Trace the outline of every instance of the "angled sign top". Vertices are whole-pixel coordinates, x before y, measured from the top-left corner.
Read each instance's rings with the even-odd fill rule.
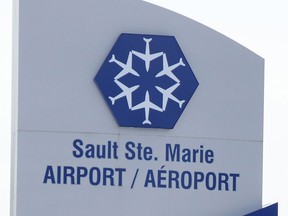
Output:
[[[123,33],[119,37],[93,80],[99,88],[104,98],[115,118],[119,126],[130,127],[159,128],[169,129],[173,128],[198,86],[198,82],[182,51],[174,36],[147,35],[139,34],[129,34]]]

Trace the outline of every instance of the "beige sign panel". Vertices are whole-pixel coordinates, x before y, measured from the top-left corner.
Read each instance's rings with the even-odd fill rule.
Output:
[[[13,165],[12,216],[58,216],[69,215],[134,216],[159,215],[240,216],[262,207],[263,94],[264,60],[241,45],[201,24],[175,13],[141,1],[129,0],[113,1],[87,0],[83,1],[53,0],[20,0],[16,6],[17,24],[15,33],[13,137],[14,156]],[[149,120],[152,125],[154,116],[167,113],[173,105],[182,112],[173,129],[149,128]],[[124,112],[142,116],[140,124],[146,128],[119,126],[112,109],[122,103]],[[181,77],[181,72],[189,64],[199,85],[190,99],[182,102],[185,92],[180,91],[186,80]],[[158,61],[159,68],[152,80],[165,78],[167,82],[156,83],[154,89],[161,99],[158,103],[153,92],[145,90],[142,78],[151,71]],[[162,44],[161,39],[156,43],[158,35],[165,36],[174,36],[181,50],[181,57],[177,55]],[[93,82],[105,65],[114,69],[103,73],[103,79],[109,78],[110,86],[101,88]],[[133,35],[130,45],[118,49],[117,40],[122,33]],[[179,63],[170,72],[180,80],[161,72],[164,68]],[[129,74],[119,75],[124,66],[130,68]],[[156,60],[144,59],[154,53],[159,53]],[[104,95],[106,89],[118,91]],[[125,88],[133,88],[130,97]],[[110,80],[109,72],[116,74]],[[120,50],[129,50],[122,55]],[[136,84],[127,84],[130,79]],[[135,35],[141,36],[139,43]],[[144,88],[142,96],[139,91]]]

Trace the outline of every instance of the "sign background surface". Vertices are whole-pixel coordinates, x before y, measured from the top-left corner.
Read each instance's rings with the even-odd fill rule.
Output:
[[[264,60],[260,57],[228,38],[192,20],[175,13],[141,1],[128,0],[122,1],[97,1],[93,0],[77,1],[46,1],[20,0],[18,7],[19,11],[18,54],[16,61],[18,66],[14,71],[14,124],[13,128],[14,158],[14,185],[12,193],[13,215],[21,216],[48,215],[90,215],[98,213],[102,215],[187,215],[191,214],[224,216],[239,215],[261,208],[262,184],[263,106]],[[118,127],[102,97],[92,81],[118,36],[122,32],[145,34],[174,35],[200,84],[173,130],[138,129]],[[241,174],[237,192],[194,190],[176,190],[143,188],[138,181],[132,191],[128,182],[134,175],[135,170],[160,169],[164,164],[167,169],[181,170],[198,168],[203,171],[226,172],[237,172]],[[94,188],[88,185],[64,185],[42,184],[46,165],[64,165],[79,166],[124,166],[127,170],[127,182],[121,187],[104,187]],[[128,141],[140,142],[153,148],[154,154],[159,157],[157,161],[128,161],[122,158],[118,160],[76,159],[72,156],[72,141],[78,138],[88,143],[106,143],[110,140],[119,142],[121,152],[125,148],[121,146]],[[184,147],[203,145],[215,151],[215,161],[212,165],[200,164],[166,163],[161,155],[166,142],[180,144]]]

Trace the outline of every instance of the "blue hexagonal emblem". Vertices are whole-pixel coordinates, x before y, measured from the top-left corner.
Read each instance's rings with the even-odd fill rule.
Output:
[[[119,37],[93,80],[101,92],[103,97],[115,118],[119,126],[128,127],[155,128],[159,128],[172,129],[175,125],[195,91],[199,84],[194,74],[177,42],[174,36],[169,36],[134,34],[129,34],[123,33]]]

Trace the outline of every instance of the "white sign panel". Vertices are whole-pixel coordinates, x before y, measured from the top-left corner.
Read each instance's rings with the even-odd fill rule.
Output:
[[[260,57],[228,38],[192,20],[162,8],[140,1],[131,0],[113,1],[67,1],[21,0],[18,6],[19,26],[15,43],[19,43],[14,66],[14,122],[13,141],[15,153],[12,198],[12,216],[36,216],[91,215],[112,216],[177,215],[220,216],[243,215],[262,207],[263,86],[264,60]]]

